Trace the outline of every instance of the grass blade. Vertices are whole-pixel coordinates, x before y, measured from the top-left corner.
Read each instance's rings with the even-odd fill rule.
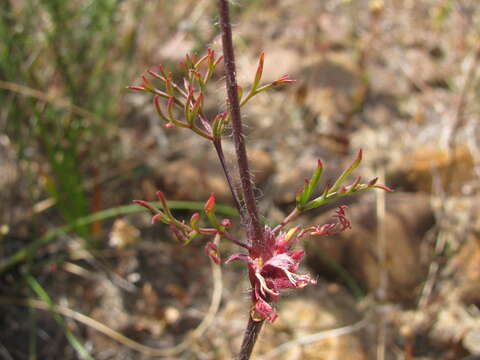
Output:
[[[78,227],[84,226],[96,221],[99,221],[118,216],[145,211],[143,208],[136,204],[131,204],[112,208],[97,212],[93,214],[74,220],[73,222],[61,227],[56,228],[48,232],[43,236],[34,240],[28,245],[19,250],[11,256],[0,262],[0,274],[21,261],[32,255],[39,249],[53,241],[57,236],[73,230]],[[202,211],[204,203],[200,202],[178,201],[168,201],[168,205],[171,209],[182,210],[195,210]],[[226,205],[217,204],[216,209],[217,213],[221,213],[228,216],[238,216],[237,210],[230,206]],[[160,202],[152,202],[153,205],[160,206]]]
[[[54,318],[57,323],[64,329],[65,335],[67,339],[71,345],[82,359],[91,360],[95,360],[81,342],[68,327],[65,322],[64,318],[59,314],[53,311],[53,307],[54,305],[49,295],[43,288],[39,282],[31,275],[27,274],[25,278],[27,282],[38,297],[48,304],[51,309]]]

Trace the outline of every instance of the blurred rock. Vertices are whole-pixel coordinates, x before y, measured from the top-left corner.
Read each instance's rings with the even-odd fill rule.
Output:
[[[459,332],[462,336],[462,344],[471,354],[480,354],[480,319],[478,315],[480,314],[480,233],[475,231],[467,237],[467,240],[458,253],[452,260],[450,266],[449,270],[454,269],[454,275],[453,280],[455,284],[456,290],[459,294],[459,300],[460,306],[464,308],[469,315],[467,321],[462,322],[465,324],[463,332]]]
[[[466,197],[448,200],[444,206],[449,217],[442,225],[442,235],[447,237],[450,256],[440,256],[435,259],[439,267],[439,273],[435,276],[430,276],[427,281],[433,281],[434,285],[432,293],[422,307],[399,314],[398,328],[403,336],[414,340],[416,351],[442,354],[442,359],[451,360],[460,359],[468,353],[473,354],[479,354],[479,348],[480,320],[479,316],[480,304],[480,231],[480,222],[474,220],[479,209],[475,206],[478,202],[477,198]],[[444,224],[451,221],[455,226]],[[457,237],[461,238],[461,242],[455,241]]]
[[[125,307],[121,290],[110,281],[106,279],[100,278],[95,289],[95,294],[98,298],[98,305],[91,311],[90,316],[103,324],[115,330],[120,331],[130,324],[131,320],[130,315]],[[87,327],[86,329],[88,336],[96,351],[100,352],[109,350],[119,345],[112,339],[103,335],[91,327]]]
[[[220,202],[231,202],[231,194],[217,156],[213,151],[207,151],[205,152],[190,152],[184,157],[170,162],[163,168],[158,171],[165,186],[164,188],[170,195],[170,199],[177,199],[197,201],[205,201],[213,191]],[[261,186],[273,173],[275,169],[274,163],[270,155],[265,151],[258,149],[249,149],[248,153],[250,161],[251,171],[254,176],[255,180],[257,186]],[[233,159],[228,151],[225,155],[229,160],[227,164],[231,169],[232,178],[237,179],[237,171],[236,167],[231,166]]]
[[[349,56],[341,56],[337,55],[315,61],[312,59],[311,63],[302,69],[301,73],[298,74],[298,83],[306,87],[305,94],[305,105],[314,113],[318,114],[319,121],[317,125],[322,132],[331,133],[330,128],[335,126],[344,121],[344,117],[351,112],[353,107],[356,106],[357,97],[363,85],[356,65]]]
[[[455,278],[463,285],[472,284],[477,284],[479,288],[478,299],[480,305],[480,234],[476,233],[472,233],[467,236],[467,239],[457,254],[453,258],[450,264],[450,271],[454,272]]]
[[[443,283],[437,298],[433,305],[429,309],[430,317],[432,324],[428,333],[429,337],[433,343],[446,348],[451,344],[461,344],[469,353],[476,354],[480,354],[480,318],[478,317],[480,296],[476,296],[476,302],[470,303],[471,299],[467,301],[464,290],[454,282],[449,281]],[[476,283],[476,294],[479,294],[479,285]]]
[[[416,84],[418,83],[423,84],[434,84],[447,76],[444,67],[438,64],[432,56],[427,52],[428,48],[426,45],[425,48],[413,48],[407,49],[404,55],[404,62],[402,65],[403,70],[409,79]]]
[[[123,249],[126,247],[136,244],[139,239],[140,235],[140,231],[125,219],[120,218],[116,219],[112,227],[112,229],[109,235],[109,245],[118,249]]]
[[[262,75],[262,83],[267,83],[275,81],[285,74],[291,74],[298,68],[298,64],[301,63],[301,56],[298,52],[287,49],[283,46],[277,44],[276,46],[270,46],[264,50],[265,56],[265,60],[264,69]],[[255,54],[254,57],[242,56],[239,57],[238,68],[240,86],[250,86],[252,78],[256,72],[258,64],[258,54]],[[281,58],[281,62],[277,60]]]
[[[187,37],[185,33],[181,32],[177,32],[175,35],[171,36],[170,40],[162,45],[158,51],[160,56],[171,61],[179,62],[184,60],[185,54],[189,54],[194,47],[196,43]]]
[[[397,301],[413,300],[417,294],[415,288],[425,279],[427,261],[421,257],[421,246],[424,235],[434,225],[434,215],[430,205],[428,197],[420,194],[396,193],[387,195],[387,212],[384,224],[386,231],[387,252],[386,269],[389,281],[387,298]],[[370,291],[378,290],[379,283],[379,277],[382,271],[378,263],[377,226],[376,211],[374,202],[363,201],[351,206],[347,212],[352,224],[352,229],[334,236],[318,238],[311,238],[306,243],[306,247],[309,264],[322,276],[338,276],[334,269],[339,265],[343,268],[365,288]],[[321,224],[331,221],[331,213],[316,218],[313,224]]]
[[[477,328],[469,330],[462,341],[463,346],[470,352],[475,354],[479,354],[480,356],[480,327],[477,327]]]
[[[274,178],[273,191],[273,199],[276,204],[289,204],[295,201],[296,192],[302,188],[304,184],[304,179],[310,178],[316,166],[319,159],[321,159],[325,167],[317,189],[317,194],[321,192],[327,183],[333,183],[336,177],[341,173],[343,165],[347,159],[339,157],[337,154],[322,146],[316,146],[314,150],[302,151],[302,148],[283,149],[279,147],[276,152],[277,170]]]
[[[437,182],[441,186],[441,190],[449,189],[449,193],[454,194],[463,194],[465,186],[475,178],[474,171],[474,163],[469,148],[465,145],[457,145],[450,155],[447,149],[431,146],[418,147],[410,153],[405,154],[390,167],[388,183],[395,187],[432,193]]]
[[[402,76],[398,76],[398,71],[394,71],[393,69],[387,67],[383,64],[375,62],[372,62],[367,65],[367,70],[370,74],[374,74],[376,75],[369,78],[369,83],[371,90],[374,94],[387,94],[397,98],[408,95],[411,90],[410,84],[407,78]],[[395,87],[391,85],[395,83]]]
[[[256,348],[256,353],[260,359],[297,360],[305,359],[318,360],[332,360],[337,359],[364,360],[368,358],[362,342],[362,331],[355,331],[339,336],[328,336],[320,340],[304,343],[293,343],[281,353],[274,353],[282,344],[292,341],[303,339],[322,332],[341,327],[357,324],[360,320],[360,315],[356,312],[353,298],[344,290],[334,294],[328,292],[327,287],[323,287],[324,291],[312,288],[307,292],[317,295],[309,297],[304,294],[300,297],[282,300],[279,305],[280,316],[273,325],[264,328],[262,338]]]

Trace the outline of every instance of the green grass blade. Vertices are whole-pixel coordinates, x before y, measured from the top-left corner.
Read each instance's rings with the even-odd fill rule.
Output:
[[[131,204],[112,208],[101,211],[95,213],[78,219],[64,226],[52,230],[48,232],[43,236],[34,240],[28,245],[18,251],[8,258],[0,262],[0,274],[16,264],[33,255],[37,250],[53,241],[57,236],[73,230],[78,227],[85,226],[94,222],[99,221],[118,216],[146,211],[144,208],[136,204]],[[174,201],[168,201],[169,208],[176,210],[193,210],[202,211],[204,206],[204,202]],[[230,206],[226,205],[216,204],[216,212],[229,216],[238,216],[237,210]],[[151,203],[156,206],[160,206],[160,201]]]
[[[55,320],[63,329],[66,337],[69,342],[82,359],[91,360],[95,360],[81,342],[68,327],[65,322],[64,318],[59,314],[54,311],[53,306],[53,302],[48,294],[41,285],[34,277],[30,275],[26,275],[25,278],[27,282],[38,297],[50,306]]]

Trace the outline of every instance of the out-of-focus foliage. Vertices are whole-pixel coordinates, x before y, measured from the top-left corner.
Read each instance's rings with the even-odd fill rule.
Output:
[[[6,132],[14,143],[20,159],[30,161],[34,159],[48,166],[42,166],[40,170],[47,189],[54,197],[64,217],[69,221],[88,213],[88,205],[84,188],[85,176],[93,174],[112,154],[108,147],[109,140],[115,135],[112,129],[117,121],[119,113],[119,98],[134,51],[136,26],[128,30],[121,21],[123,0],[106,0],[67,2],[55,0],[25,0],[21,1],[4,1],[0,13],[0,99],[2,105],[2,116],[6,122]],[[141,8],[138,4],[133,7],[129,4],[130,11],[135,11],[134,17],[140,17]],[[86,228],[79,231],[85,235]]]

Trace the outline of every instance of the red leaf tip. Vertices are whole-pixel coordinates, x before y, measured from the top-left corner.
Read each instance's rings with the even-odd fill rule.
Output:
[[[207,212],[211,212],[215,206],[216,200],[214,193],[211,193],[210,197],[209,198],[205,204],[204,209]]]

